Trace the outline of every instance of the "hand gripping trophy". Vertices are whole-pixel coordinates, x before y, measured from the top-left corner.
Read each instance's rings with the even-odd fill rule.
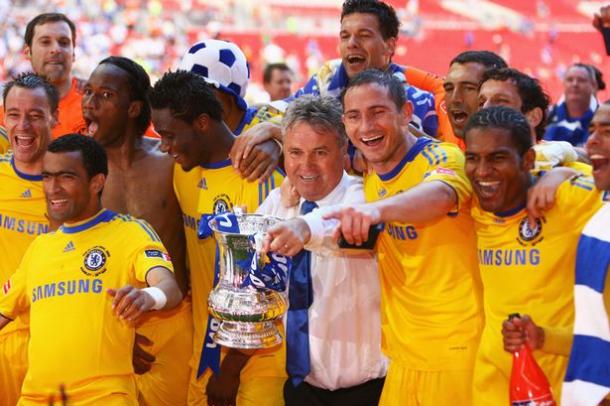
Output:
[[[215,279],[215,286],[208,298],[208,308],[211,315],[220,321],[220,325],[213,338],[214,342],[230,348],[247,349],[269,348],[280,344],[282,339],[275,322],[282,318],[288,306],[284,296],[290,263],[290,258],[271,253],[267,255],[261,252],[264,231],[281,220],[277,218],[253,214],[245,214],[228,212],[212,216],[204,216],[199,226],[199,238],[207,238],[212,232],[217,243],[217,258],[219,262],[219,273]]]

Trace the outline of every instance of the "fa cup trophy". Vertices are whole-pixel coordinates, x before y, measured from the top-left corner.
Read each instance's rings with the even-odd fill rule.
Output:
[[[213,217],[207,222],[208,232],[212,232],[217,243],[217,259],[219,263],[219,273],[216,285],[210,294],[208,300],[209,313],[221,322],[220,326],[212,339],[217,343],[230,348],[250,349],[267,348],[281,344],[281,337],[275,322],[281,319],[287,308],[286,300],[282,293],[286,288],[287,274],[291,259],[275,254],[268,255],[261,253],[263,233],[280,219],[253,214],[225,213]],[[204,226],[199,228],[200,238],[205,235]]]

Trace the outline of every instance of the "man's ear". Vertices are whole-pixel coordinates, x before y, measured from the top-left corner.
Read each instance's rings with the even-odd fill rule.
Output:
[[[537,107],[535,107],[529,111],[524,114],[530,125],[532,129],[535,129],[541,122],[543,118],[543,113],[541,108]]]
[[[130,102],[128,109],[128,117],[134,119],[138,117],[141,113],[143,102],[138,100]]]
[[[105,184],[106,178],[105,174],[99,173],[98,173],[91,178],[90,185],[91,192],[94,194],[99,194],[103,189]]]
[[[24,46],[23,51],[24,55],[27,60],[31,61],[31,48],[27,44],[25,45]]]
[[[413,113],[413,106],[412,102],[407,100],[404,105],[401,112],[403,123],[405,125],[406,125],[411,121]]]
[[[205,132],[209,130],[208,129],[210,125],[210,119],[209,115],[202,113],[193,121],[193,126],[194,124],[195,129],[201,132]]]
[[[531,171],[535,166],[536,157],[536,153],[534,149],[530,148],[525,154],[523,158],[523,163],[524,167],[527,171]]]
[[[397,42],[397,38],[393,37],[390,37],[384,41],[386,46],[386,50],[388,58],[388,62],[389,62],[395,53],[396,46]]]

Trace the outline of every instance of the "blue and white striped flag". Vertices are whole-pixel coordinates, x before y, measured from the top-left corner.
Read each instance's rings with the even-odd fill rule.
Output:
[[[574,339],[568,367],[562,391],[562,406],[597,406],[610,392],[610,325],[604,299],[604,293],[609,296],[610,292],[604,292],[610,260],[610,204],[605,204],[591,219],[584,229],[579,242],[576,263],[576,281],[574,297],[576,311],[574,327]]]

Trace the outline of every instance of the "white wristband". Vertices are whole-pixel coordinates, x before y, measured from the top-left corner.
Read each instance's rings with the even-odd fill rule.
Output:
[[[159,310],[165,307],[167,300],[165,293],[160,288],[156,287],[148,287],[141,290],[151,296],[155,303],[152,309],[155,310]]]

